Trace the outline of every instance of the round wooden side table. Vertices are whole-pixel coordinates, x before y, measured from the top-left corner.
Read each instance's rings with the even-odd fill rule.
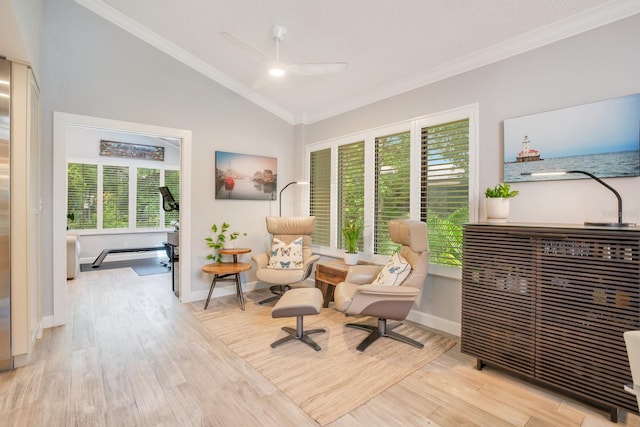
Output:
[[[237,255],[251,252],[250,248],[229,248],[225,249],[220,249],[219,252],[226,255],[233,255],[234,262],[225,262],[208,264],[202,267],[202,272],[213,275],[211,286],[204,308],[207,309],[215,286],[218,281],[230,281],[235,282],[237,297],[239,298],[242,310],[245,310],[245,302],[240,277],[240,272],[251,270],[251,264],[247,263],[237,262]]]

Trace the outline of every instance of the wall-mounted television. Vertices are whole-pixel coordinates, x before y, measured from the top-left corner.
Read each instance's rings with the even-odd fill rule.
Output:
[[[513,182],[566,179],[589,179],[589,177],[577,174],[565,175],[537,176],[522,175],[522,173],[548,172],[568,170],[583,170],[601,178],[640,176],[640,93],[562,109],[508,119],[504,121],[504,182]]]

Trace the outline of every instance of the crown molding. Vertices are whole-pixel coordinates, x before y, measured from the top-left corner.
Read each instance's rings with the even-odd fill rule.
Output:
[[[466,56],[435,67],[423,72],[384,86],[367,95],[339,101],[334,108],[315,113],[307,112],[296,114],[271,101],[145,27],[100,0],[74,0],[79,4],[211,79],[280,118],[293,125],[302,124],[311,124],[436,82],[524,53],[640,13],[640,0],[612,0],[601,5],[476,52]]]
[[[347,100],[342,100],[337,108],[317,113],[305,113],[297,117],[298,121],[303,124],[311,124],[418,88],[524,53],[620,20],[640,13],[640,0],[612,0],[599,6],[521,35],[433,68],[400,81],[384,86],[370,94]]]
[[[286,109],[264,97],[203,61],[132,19],[100,0],[74,0],[79,4],[119,27],[186,65],[264,109],[291,124],[296,124],[294,115]]]

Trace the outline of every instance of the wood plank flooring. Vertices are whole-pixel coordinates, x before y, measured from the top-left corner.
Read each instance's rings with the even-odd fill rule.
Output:
[[[83,273],[69,283],[69,317],[67,325],[45,330],[35,349],[32,364],[0,374],[0,426],[317,426],[315,422],[282,393],[204,328],[190,313],[202,309],[203,302],[181,305],[171,291],[170,274],[138,276],[131,268]],[[456,347],[355,410],[332,423],[330,427],[373,426],[611,426],[607,412],[530,384],[490,367],[477,372],[474,359],[462,354]],[[208,310],[240,310],[235,296],[214,299]],[[640,426],[640,417],[621,410],[619,425]]]

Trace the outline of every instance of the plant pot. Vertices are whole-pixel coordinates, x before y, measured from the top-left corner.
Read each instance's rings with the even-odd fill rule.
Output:
[[[345,264],[350,265],[356,265],[358,262],[358,253],[345,253],[344,256],[344,260]]]
[[[510,210],[510,198],[485,198],[485,209],[487,217],[487,222],[494,223],[506,223]]]

